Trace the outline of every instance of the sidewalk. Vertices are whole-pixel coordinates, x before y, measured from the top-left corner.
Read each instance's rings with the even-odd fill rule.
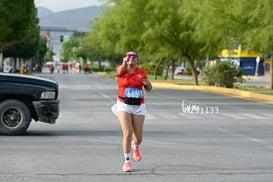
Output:
[[[266,74],[263,76],[254,76],[244,77],[245,81],[244,85],[245,84],[250,85],[253,85],[265,87],[269,87],[270,83],[270,74]]]

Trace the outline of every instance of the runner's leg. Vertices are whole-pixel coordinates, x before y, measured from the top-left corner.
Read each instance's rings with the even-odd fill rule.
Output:
[[[145,116],[143,115],[133,115],[133,116],[132,120],[133,118],[132,124],[133,130],[134,144],[138,146],[141,144],[143,136],[143,132],[144,122]]]
[[[126,153],[130,153],[131,151],[131,144],[133,132],[132,115],[126,112],[121,110],[122,111],[118,111],[118,116],[121,127],[123,134],[123,152]]]

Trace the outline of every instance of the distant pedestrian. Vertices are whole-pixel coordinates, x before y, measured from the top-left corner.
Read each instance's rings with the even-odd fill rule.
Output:
[[[89,65],[90,64],[86,63],[84,65],[84,72],[87,73],[89,72]]]
[[[55,65],[51,64],[48,66],[51,74],[54,72],[54,66]]]
[[[131,148],[132,146],[134,159],[139,162],[142,158],[142,155],[140,151],[140,145],[142,141],[143,135],[143,129],[145,116],[147,112],[146,107],[144,100],[144,93],[143,88],[149,92],[153,89],[150,81],[148,79],[145,71],[141,68],[137,66],[138,59],[138,55],[134,52],[130,51],[125,56],[121,65],[117,67],[116,71],[118,79],[118,86],[119,90],[118,95],[117,102],[112,108],[113,112],[116,112],[120,123],[123,134],[123,149],[125,161],[122,170],[126,172],[132,171],[131,158]]]
[[[82,67],[83,66],[79,63],[78,67],[79,71],[79,73],[81,73]]]
[[[57,63],[56,65],[57,73],[60,73],[60,69],[61,69],[60,63]]]
[[[65,64],[67,63],[63,63],[62,66],[63,74],[65,74],[66,70],[66,65]]]
[[[63,74],[68,73],[68,69],[69,65],[67,63],[63,63],[62,66]]]

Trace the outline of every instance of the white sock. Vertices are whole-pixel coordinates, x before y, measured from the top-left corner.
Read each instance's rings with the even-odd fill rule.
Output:
[[[134,148],[137,149],[135,148],[139,148],[139,145],[134,144]]]
[[[131,153],[124,153],[125,162],[130,161]]]

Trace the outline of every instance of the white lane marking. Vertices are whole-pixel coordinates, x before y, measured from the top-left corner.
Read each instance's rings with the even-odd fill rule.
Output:
[[[99,91],[97,91],[97,93],[106,99],[112,102],[116,100],[111,99],[108,95],[106,95],[103,93]]]
[[[243,116],[242,116],[238,113],[221,113],[221,115],[223,115],[229,118],[238,119],[247,119],[247,117]]]
[[[273,119],[273,114],[271,113],[266,113],[260,112],[259,114],[265,117],[267,118],[265,119]]]
[[[163,113],[158,113],[159,116],[161,116],[166,119],[179,119],[179,117],[174,114],[172,114],[165,112],[161,112]]]
[[[249,117],[255,119],[268,119],[266,117],[256,114],[246,113],[242,113],[241,115]]]
[[[232,136],[239,137],[245,140],[246,140],[257,143],[257,144],[264,145],[262,146],[266,147],[270,149],[273,149],[273,145],[270,144],[262,140],[256,138],[250,137],[240,134],[235,133],[231,131],[221,128],[216,128],[220,131],[224,133],[229,134]]]
[[[145,118],[149,120],[156,120],[157,118],[152,115],[148,113],[149,114],[146,114]]]

